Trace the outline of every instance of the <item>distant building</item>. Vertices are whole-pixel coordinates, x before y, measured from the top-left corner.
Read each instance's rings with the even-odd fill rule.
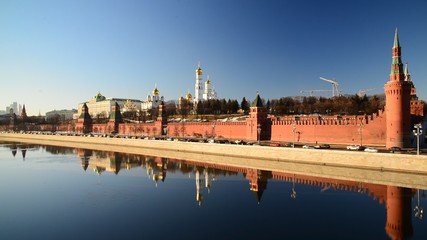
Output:
[[[17,105],[19,104],[16,102],[14,102],[8,106],[6,106],[6,114],[11,112],[10,111],[12,108],[13,112],[14,113],[17,115],[20,115],[21,111],[21,105]]]
[[[19,111],[17,102],[13,102],[10,106],[11,109],[13,109],[13,114],[14,112],[17,116],[18,115],[21,113]]]
[[[80,103],[78,106],[78,110],[77,114],[74,114],[73,118],[76,119],[81,115],[82,106],[86,103],[89,113],[92,118],[101,117],[108,118],[110,115],[113,107],[116,101],[119,105],[121,110],[125,109],[129,109],[130,105],[134,105],[136,110],[141,110],[141,100],[132,99],[112,98],[107,98],[99,92],[87,102]],[[126,102],[127,107],[124,106]]]
[[[153,110],[156,112],[161,102],[164,101],[164,96],[160,97],[160,92],[157,88],[157,86],[156,86],[152,93],[153,95],[154,96],[147,95],[147,96],[146,100],[141,102],[141,106],[140,109],[142,112],[146,112],[148,115],[153,114],[154,114]]]
[[[60,120],[69,120],[73,119],[74,113],[75,115],[78,111],[76,109],[68,110],[62,109],[64,110],[55,110],[47,112],[46,113],[46,120],[52,119],[53,118],[57,116],[61,117],[60,118]]]
[[[157,110],[158,107],[163,100],[163,96],[160,98],[160,92],[156,87],[152,92],[154,96],[148,95],[145,101],[134,99],[111,98],[107,98],[100,93],[99,92],[93,97],[89,101],[78,104],[78,112],[74,114],[73,118],[76,119],[81,115],[81,111],[83,104],[87,105],[89,113],[92,118],[100,117],[107,118],[110,116],[112,109],[116,102],[117,102],[120,108],[121,113],[130,111],[135,112],[145,112],[149,114],[149,115],[153,113],[151,110]]]

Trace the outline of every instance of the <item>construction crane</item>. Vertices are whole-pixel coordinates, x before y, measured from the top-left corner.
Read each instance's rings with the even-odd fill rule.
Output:
[[[338,86],[339,86],[339,83],[334,79],[332,80],[321,77],[320,78],[320,79],[330,83],[332,84],[332,97],[339,96],[341,96],[341,91]]]
[[[313,93],[316,92],[330,92],[333,90],[301,90],[300,93],[310,93],[310,96],[313,96]]]
[[[370,89],[359,90],[357,93],[357,94],[359,97],[363,97],[363,96],[366,92],[374,90],[374,88],[368,88]]]

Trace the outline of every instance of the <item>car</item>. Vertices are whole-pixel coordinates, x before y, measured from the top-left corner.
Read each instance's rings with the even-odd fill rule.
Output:
[[[318,145],[315,145],[314,148],[317,149],[329,149],[330,147],[330,145],[328,144],[322,144]]]
[[[293,143],[287,143],[282,146],[286,147],[293,147]]]
[[[399,147],[391,147],[387,150],[390,150],[391,153],[397,152],[401,152],[402,149]]]
[[[349,145],[348,147],[347,145],[347,150],[352,150],[356,151],[363,150],[366,148],[364,146],[356,145]]]
[[[417,149],[415,148],[410,148],[412,149],[408,149],[407,152],[408,153],[417,153]],[[423,149],[422,151],[420,148],[419,153],[423,153]]]
[[[308,149],[314,149],[314,146],[310,145],[303,145],[303,147],[301,148]]]
[[[375,148],[372,147],[368,147],[363,151],[368,152],[375,153],[379,151]]]

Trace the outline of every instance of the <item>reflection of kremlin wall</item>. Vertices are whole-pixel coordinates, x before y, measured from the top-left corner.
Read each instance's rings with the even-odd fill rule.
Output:
[[[118,174],[121,169],[129,169],[141,167],[146,169],[149,178],[153,180],[156,187],[159,180],[163,182],[165,181],[167,171],[175,172],[179,170],[184,174],[194,173],[195,187],[195,199],[200,207],[204,199],[204,190],[210,191],[212,182],[218,174],[229,175],[242,173],[249,182],[248,189],[254,193],[255,199],[259,205],[267,189],[268,181],[271,179],[295,184],[294,185],[296,193],[300,185],[307,185],[322,188],[322,190],[335,191],[347,191],[356,192],[371,197],[380,204],[385,206],[387,214],[385,225],[385,231],[391,239],[404,239],[413,235],[411,201],[413,194],[412,189],[370,183],[366,183],[297,174],[291,173],[230,166],[212,163],[170,159],[129,154],[109,152],[101,152],[82,149],[78,149],[77,154],[81,157],[82,167],[85,171],[88,167],[100,175],[104,171]]]

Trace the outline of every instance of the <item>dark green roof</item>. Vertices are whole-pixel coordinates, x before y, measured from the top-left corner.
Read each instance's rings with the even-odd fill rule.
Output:
[[[115,101],[114,111],[111,112],[110,116],[110,120],[113,120],[117,122],[122,122],[122,118],[120,110],[120,107],[118,103],[116,102]]]
[[[259,94],[258,92],[256,98],[253,103],[253,107],[263,107],[262,101],[259,95]]]
[[[396,27],[395,34],[394,43],[393,48],[400,47],[400,45],[398,35],[398,31]]]

